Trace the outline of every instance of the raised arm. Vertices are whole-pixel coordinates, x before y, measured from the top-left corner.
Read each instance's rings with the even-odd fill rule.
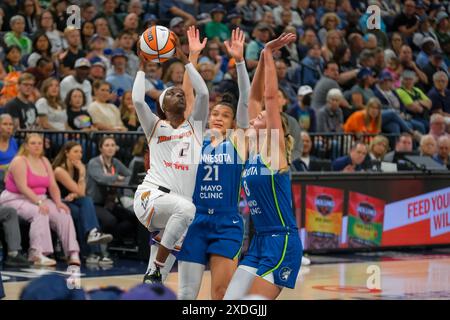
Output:
[[[197,68],[197,63],[200,55],[206,44],[206,37],[201,43],[198,30],[196,31],[195,27],[191,27],[187,30],[187,34],[189,42],[189,62],[192,63],[195,68]],[[185,118],[187,118],[191,115],[195,101],[195,97],[192,84],[188,74],[187,69],[184,74],[182,88],[185,93],[186,101],[186,105]]]
[[[144,62],[140,56],[140,67],[138,72],[137,72],[132,91],[132,99],[141,125],[148,140],[155,125],[159,118],[152,112],[150,108],[145,101],[145,81]]]
[[[207,120],[209,107],[209,92],[205,82],[192,63],[188,61],[187,57],[183,53],[179,45],[178,44],[176,51],[177,57],[185,63],[185,67],[193,87],[196,95],[194,104],[194,108],[192,113],[192,117],[194,121],[202,121],[202,131],[204,131],[206,127]],[[191,38],[199,39],[199,31],[192,25],[188,30],[188,39],[191,43]],[[205,38],[201,44],[204,47],[206,44],[207,39]]]
[[[248,105],[250,86],[250,82],[243,55],[244,53],[245,36],[244,32],[238,28],[234,30],[233,29],[230,43],[227,41],[224,42],[226,48],[228,52],[236,61],[236,65],[238,78],[239,96],[237,111],[236,116],[237,123],[237,127],[240,128],[247,129],[249,125]]]
[[[264,51],[263,58],[265,62],[264,81],[265,88],[264,95],[264,99],[266,111],[266,120],[267,128],[270,138],[270,133],[275,129],[278,134],[278,138],[279,158],[278,165],[273,169],[284,168],[288,165],[288,161],[286,158],[285,134],[283,130],[280,110],[278,103],[278,81],[276,76],[276,69],[273,57],[272,51],[279,46],[283,46],[295,40],[295,34],[287,34],[281,36],[277,39],[268,43]],[[270,145],[268,146],[272,149],[277,146]],[[276,159],[272,159],[272,163]]]

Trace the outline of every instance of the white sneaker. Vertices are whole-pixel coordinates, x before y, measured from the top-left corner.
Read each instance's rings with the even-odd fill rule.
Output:
[[[86,259],[86,264],[90,264],[90,265],[94,264],[98,264],[100,260],[100,256],[95,254],[90,254]]]
[[[107,256],[102,256],[99,260],[98,264],[101,266],[106,266],[115,264],[114,263],[114,261],[110,258]]]
[[[49,258],[42,254],[38,254],[40,255],[31,256],[30,258],[30,262],[31,260],[35,266],[54,266],[57,264],[56,260]]]
[[[308,258],[304,256],[302,256],[301,264],[302,266],[306,266],[311,264],[311,260]]]
[[[113,236],[110,234],[102,233],[97,231],[97,229],[93,229],[89,234],[87,239],[87,243],[88,245],[99,244],[105,244],[110,242],[113,240]]]

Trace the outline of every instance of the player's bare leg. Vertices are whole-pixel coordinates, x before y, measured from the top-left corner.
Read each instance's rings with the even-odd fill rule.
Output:
[[[233,260],[225,257],[213,254],[210,258],[211,280],[211,296],[212,300],[222,300],[229,284],[237,267],[238,259]]]

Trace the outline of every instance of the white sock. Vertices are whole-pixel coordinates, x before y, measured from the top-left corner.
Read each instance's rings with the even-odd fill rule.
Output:
[[[205,265],[200,264],[196,263],[183,261],[179,261],[178,266],[179,275],[178,282],[179,282],[178,297],[179,300],[193,300],[197,299],[198,295],[201,285],[203,273],[205,269]]]
[[[9,253],[8,251],[8,256],[11,257],[16,257],[18,255],[18,251],[10,251]]]

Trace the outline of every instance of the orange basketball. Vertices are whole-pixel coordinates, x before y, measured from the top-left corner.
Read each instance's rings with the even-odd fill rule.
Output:
[[[140,38],[140,54],[145,60],[160,63],[164,62],[171,58],[175,52],[176,46],[176,39],[174,33],[164,26],[157,25],[149,28],[143,32]]]

